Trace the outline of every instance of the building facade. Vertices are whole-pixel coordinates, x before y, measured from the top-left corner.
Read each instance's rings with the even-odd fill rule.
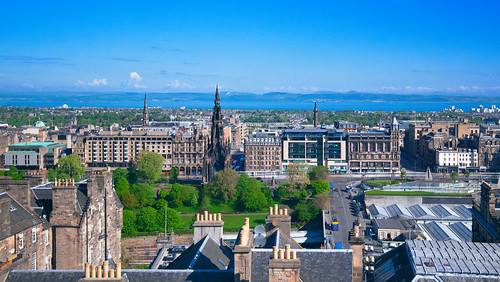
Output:
[[[8,145],[8,151],[4,153],[4,166],[7,167],[14,166],[21,170],[40,170],[52,168],[56,165],[59,158],[65,153],[66,147],[64,144],[57,142],[25,142]]]
[[[287,170],[289,164],[294,163],[300,163],[310,167],[319,166],[317,165],[327,166],[331,174],[343,174],[347,173],[347,155],[346,136],[345,131],[338,130],[316,129],[285,129],[282,135],[282,161],[283,173]]]
[[[400,171],[400,158],[399,133],[398,121],[394,118],[392,122],[389,131],[349,132],[348,137],[348,155],[349,167],[352,172],[388,172],[392,173]]]
[[[481,196],[479,200],[474,202],[472,213],[473,217],[472,236],[472,242],[500,243],[500,187],[494,187],[494,184],[483,182],[481,186]]]
[[[244,147],[245,159],[245,173],[251,177],[264,176],[271,176],[280,175],[282,171],[281,154],[281,138],[276,135],[269,135],[264,133],[260,133],[246,138]]]
[[[44,270],[52,268],[51,260],[52,252],[52,232],[49,224],[38,216],[28,208],[24,207],[6,192],[0,193],[0,281],[4,281],[10,270],[17,269],[32,270]]]
[[[479,164],[478,153],[476,149],[470,149],[459,148],[455,149],[435,149],[436,159],[436,171],[441,172],[453,170],[458,171],[464,171],[468,169],[477,169]]]
[[[40,209],[42,214],[47,218],[52,226],[53,234],[53,243],[52,266],[56,269],[83,269],[84,263],[101,264],[106,260],[121,261],[121,236],[123,208],[113,188],[111,172],[92,175],[88,180],[76,183],[71,179],[57,179],[54,183],[50,182],[30,188],[36,200],[35,208]]]

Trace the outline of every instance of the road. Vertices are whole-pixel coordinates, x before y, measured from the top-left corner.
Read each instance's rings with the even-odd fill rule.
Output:
[[[339,223],[339,231],[332,231],[333,235],[333,240],[332,245],[337,242],[341,243],[344,249],[350,248],[349,239],[349,231],[351,231],[353,227],[353,224],[356,218],[352,213],[350,208],[350,204],[349,193],[345,191],[345,186],[348,182],[341,181],[343,182],[337,181],[333,184],[336,189],[332,197],[329,201],[329,212],[327,222],[330,226],[331,222],[331,217],[336,216]]]

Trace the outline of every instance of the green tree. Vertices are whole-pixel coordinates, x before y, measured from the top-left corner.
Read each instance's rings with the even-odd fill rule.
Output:
[[[142,183],[136,183],[138,184],[133,184],[130,189],[131,192],[134,196],[138,203],[140,207],[144,207],[144,206],[153,204],[154,203],[154,199],[156,195],[155,191],[149,185]]]
[[[400,174],[401,178],[405,179],[407,174],[405,170],[401,170]]]
[[[169,176],[172,181],[176,181],[178,178],[179,173],[179,169],[177,167],[173,167],[170,169]]]
[[[459,176],[457,171],[452,171],[451,175],[450,175],[452,180],[454,180],[458,178]]]
[[[325,166],[323,166],[319,165],[321,166],[317,166],[310,168],[309,167],[308,174],[309,178],[311,181],[316,180],[326,180],[329,174],[328,168]]]
[[[160,192],[159,193],[160,198],[165,199],[167,197],[168,193],[164,188],[161,188]]]
[[[167,207],[167,232],[169,232],[172,228],[176,229],[180,227],[181,227],[181,220],[179,215],[176,210],[175,210],[171,208]],[[165,230],[165,206],[164,206],[158,210],[156,219],[157,221],[158,231],[164,232]]]
[[[240,205],[242,205],[245,211],[257,211],[266,207],[268,203],[266,195],[262,192],[261,185],[257,180],[252,178],[253,179],[249,179],[246,185],[246,189],[242,189],[239,198]]]
[[[225,168],[224,170],[218,172],[207,184],[207,190],[210,194],[213,199],[217,199],[222,201],[225,203],[236,199],[236,186],[239,180],[239,174],[234,170],[229,168]]]
[[[329,190],[330,188],[330,187],[329,183],[321,179],[313,181],[311,185],[313,193],[313,196],[324,192]]]
[[[154,231],[158,230],[157,211],[157,210],[151,207],[145,207],[140,210],[140,214],[137,218],[137,226],[140,231]]]
[[[128,174],[127,178],[129,182],[129,183],[133,184],[137,183],[138,179],[138,172],[134,169],[132,169],[128,171]]]
[[[211,200],[209,196],[207,195],[203,195],[201,202],[201,204],[200,202],[202,208],[206,208],[206,207],[210,206],[210,202]]]
[[[123,211],[123,224],[122,233],[129,234],[137,232],[136,224],[137,218],[136,214],[132,211],[126,209],[124,210]]]
[[[115,183],[119,180],[123,178],[127,179],[128,177],[128,169],[118,168],[113,171],[112,175],[114,183]]]
[[[10,170],[6,172],[5,175],[8,176],[12,177],[12,180],[22,180],[22,176],[24,175],[24,172],[19,172],[17,168],[14,166],[10,166],[9,169]]]
[[[471,173],[470,172],[469,170],[465,170],[464,174],[466,178],[469,178]]]
[[[298,190],[304,187],[310,183],[309,177],[308,176],[306,172],[307,170],[307,166],[303,164],[297,163],[293,163],[289,164],[285,173],[290,184],[289,186],[285,186],[285,188],[289,194],[290,199],[291,198],[293,189],[297,189]]]
[[[116,182],[115,187],[115,189],[118,196],[119,197],[121,198],[123,194],[130,191],[130,185],[127,179],[125,178],[121,178]]]
[[[65,175],[69,176],[68,178],[74,178],[77,182],[83,176],[85,171],[81,163],[80,158],[77,154],[73,154],[69,155],[59,159],[56,171],[58,175],[58,178],[66,178],[62,176]]]
[[[193,193],[191,197],[190,204],[192,206],[196,206],[198,203],[198,193]]]
[[[57,176],[57,172],[53,169],[52,168],[47,170],[48,174],[48,180],[50,181],[54,181]]]
[[[133,194],[129,191],[125,191],[120,198],[121,201],[124,206],[128,208],[137,207],[139,206],[139,204],[137,200]]]
[[[294,221],[304,223],[308,222],[316,217],[320,211],[318,208],[308,203],[307,200],[303,200],[296,205],[292,214],[292,219],[293,217]]]
[[[142,151],[140,155],[138,161],[138,167],[139,173],[143,179],[151,185],[157,180],[161,179],[162,173],[162,168],[165,158],[159,154],[154,152],[146,152]]]

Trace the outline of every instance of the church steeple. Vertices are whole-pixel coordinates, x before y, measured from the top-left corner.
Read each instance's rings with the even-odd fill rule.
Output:
[[[218,86],[216,86],[216,90],[214,102],[215,102],[215,107],[220,106],[220,101],[219,97]]]
[[[318,111],[317,107],[317,103],[315,101],[314,114],[314,126],[316,129],[317,125],[317,115]]]
[[[149,124],[149,116],[147,104],[147,100],[146,93],[144,97],[144,101],[143,118],[143,126],[148,126]]]

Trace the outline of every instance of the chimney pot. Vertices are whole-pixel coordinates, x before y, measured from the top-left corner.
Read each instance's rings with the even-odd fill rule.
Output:
[[[116,263],[116,278],[121,278],[121,262],[117,262],[119,263]]]
[[[218,213],[218,221],[222,221],[221,214],[222,213]]]
[[[196,221],[199,221],[200,219],[200,214],[198,213],[196,213]]]
[[[288,212],[286,208],[284,210],[284,215],[288,215]]]
[[[297,259],[296,252],[297,251],[292,251],[292,259],[295,260]]]
[[[108,261],[104,261],[103,264],[103,278],[108,278],[109,270],[109,263]]]
[[[208,211],[204,211],[204,220],[207,221],[208,219]]]
[[[277,215],[278,215],[278,204],[275,204],[274,207],[274,214]]]
[[[109,278],[115,278],[115,273],[114,269],[110,269],[109,272]]]
[[[91,278],[96,278],[96,267],[95,265],[91,265]]]
[[[278,246],[273,246],[273,259],[278,259]]]
[[[102,278],[102,266],[97,266],[97,277],[95,278]]]
[[[279,251],[279,259],[282,260],[284,259],[284,251],[285,250],[281,249]]]
[[[86,279],[90,278],[90,263],[86,262],[88,263],[85,263],[85,277]]]
[[[286,259],[290,259],[290,244],[286,244],[285,247],[285,255]]]

